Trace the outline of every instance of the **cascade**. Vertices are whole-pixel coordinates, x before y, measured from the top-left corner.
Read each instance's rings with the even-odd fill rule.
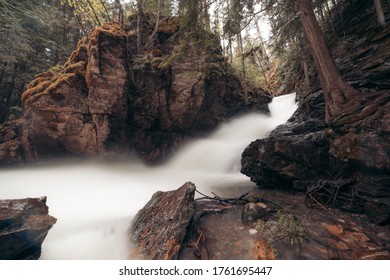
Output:
[[[266,136],[277,126],[286,122],[296,109],[295,93],[275,98],[270,105],[271,115],[267,116],[263,114],[251,113],[239,116],[223,124],[208,136],[188,143],[163,165],[156,167],[149,167],[136,160],[118,163],[95,162],[69,163],[61,163],[0,170],[0,199],[11,199],[46,196],[51,215],[58,219],[43,243],[41,259],[123,259],[130,258],[126,232],[132,218],[145,204],[156,191],[164,191],[176,189],[188,181],[192,181],[201,192],[209,194],[215,192],[222,196],[238,195],[255,186],[248,178],[240,173],[241,153],[250,142]]]

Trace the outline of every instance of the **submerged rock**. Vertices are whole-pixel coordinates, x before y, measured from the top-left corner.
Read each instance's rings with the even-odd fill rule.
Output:
[[[244,224],[252,224],[259,220],[267,220],[270,214],[269,213],[266,208],[266,205],[262,203],[247,203],[244,207],[244,208],[242,212],[242,220]]]
[[[195,192],[195,184],[188,182],[175,191],[163,192],[158,192],[154,194],[149,202],[141,209],[133,220],[130,230],[130,239],[136,246],[138,251],[143,258],[157,260],[170,260],[177,259],[181,246],[183,240],[187,232],[187,228],[195,212],[193,203]]]
[[[46,204],[46,197],[42,197],[40,198],[32,198],[12,200],[0,200],[0,259],[6,260],[39,259],[41,252],[41,245],[45,238],[48,232],[56,222],[56,219],[48,214],[48,207]]]

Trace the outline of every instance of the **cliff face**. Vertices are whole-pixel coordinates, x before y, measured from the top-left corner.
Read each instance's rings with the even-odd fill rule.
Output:
[[[87,38],[83,39],[60,71],[43,73],[30,83],[22,96],[24,115],[17,123],[5,124],[1,126],[0,162],[17,162],[23,160],[35,160],[47,157],[67,155],[90,157],[114,157],[120,154],[134,151],[147,162],[155,162],[164,158],[183,142],[194,135],[211,130],[223,120],[239,112],[250,110],[268,111],[267,103],[272,99],[268,94],[249,86],[235,75],[223,57],[218,41],[211,34],[205,34],[207,40],[196,40],[188,34],[179,33],[179,24],[177,19],[161,19],[156,34],[153,26],[145,14],[145,21],[141,30],[143,46],[139,52],[136,47],[137,35],[131,19],[124,29],[117,23],[109,23],[95,29]],[[18,132],[10,135],[10,129]],[[14,142],[9,144],[8,137]]]
[[[365,213],[373,221],[380,224],[390,224],[390,87],[388,81],[390,49],[389,27],[382,30],[375,29],[375,16],[371,8],[353,18],[345,16],[344,19],[356,23],[359,18],[374,23],[356,30],[348,30],[359,39],[347,50],[343,42],[334,49],[339,67],[346,80],[361,92],[354,107],[361,108],[357,111],[346,108],[345,115],[328,128],[324,121],[324,100],[321,91],[301,94],[299,108],[289,122],[279,127],[268,137],[254,142],[244,151],[242,159],[242,172],[247,175],[260,186],[298,190],[307,192],[309,200],[326,205],[334,206],[357,213]],[[359,1],[363,5],[373,5]],[[349,13],[348,8],[344,13]]]

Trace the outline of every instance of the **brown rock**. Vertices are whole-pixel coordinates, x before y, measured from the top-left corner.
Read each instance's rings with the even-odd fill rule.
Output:
[[[175,191],[163,192],[158,192],[154,194],[149,202],[141,209],[133,220],[130,230],[130,240],[137,246],[138,250],[143,257],[147,259],[162,260],[166,260],[177,259],[181,246],[183,240],[186,234],[189,223],[194,214],[194,206],[193,204],[195,192],[195,184],[188,182]]]
[[[119,24],[108,24],[97,28],[90,34],[88,46],[85,40],[80,41],[78,48],[70,57],[63,70],[56,73],[49,72],[41,74],[38,78],[29,84],[22,97],[24,108],[24,117],[25,121],[23,141],[26,147],[28,159],[34,159],[61,154],[88,156],[104,155],[110,152],[125,142],[125,134],[124,127],[127,114],[126,109],[126,97],[128,80],[127,75],[127,64],[126,35]]]
[[[376,259],[378,260],[383,259],[387,259],[390,257],[390,253],[388,250],[379,248],[377,244],[368,236],[364,232],[358,228],[346,227],[340,224],[332,224],[332,225],[324,223],[323,225],[332,238],[328,238],[327,241],[328,245],[332,248],[336,248],[341,256],[352,254],[353,259]]]
[[[247,203],[244,207],[244,208],[242,212],[242,220],[244,224],[252,224],[259,220],[267,220],[269,216],[269,214],[265,207],[260,203]]]
[[[46,197],[39,198],[31,198],[15,200],[0,200],[0,259],[39,259],[41,252],[41,245],[45,238],[48,232],[56,222],[56,219],[48,214],[48,208],[46,204]]]
[[[19,143],[11,142],[0,147],[0,162],[5,163],[24,159],[14,155],[19,146],[23,147],[23,155],[28,161],[57,156],[108,157],[123,155],[126,151],[135,152],[148,163],[154,163],[165,158],[184,142],[195,135],[209,131],[227,118],[239,112],[250,110],[268,112],[268,104],[271,99],[269,94],[246,84],[237,77],[223,56],[218,39],[210,33],[207,46],[198,42],[190,36],[184,40],[179,33],[179,21],[175,18],[161,18],[156,40],[149,41],[155,25],[150,16],[145,14],[141,32],[144,50],[140,53],[136,49],[137,41],[136,28],[133,24],[134,17],[130,18],[125,31],[118,23],[108,23],[98,27],[79,43],[77,48],[71,55],[61,71],[42,73],[28,85],[22,96],[24,111],[22,122],[23,132],[15,139]]]
[[[242,172],[247,175],[260,186],[309,192],[309,199],[314,198],[315,203],[320,203],[356,213],[366,213],[372,221],[384,225],[389,223],[388,200],[390,196],[390,177],[387,172],[390,150],[388,135],[388,112],[386,105],[368,117],[356,122],[349,123],[336,128],[327,128],[323,120],[324,112],[324,103],[321,91],[307,96],[301,101],[298,109],[286,124],[280,126],[271,133],[269,137],[252,142],[242,154]]]

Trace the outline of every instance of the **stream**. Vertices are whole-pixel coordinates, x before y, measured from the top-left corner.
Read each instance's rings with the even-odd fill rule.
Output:
[[[286,122],[296,109],[295,94],[291,94],[274,98],[270,105],[271,115],[251,113],[237,117],[221,125],[207,137],[195,140],[181,148],[169,161],[159,167],[148,167],[137,160],[111,163],[91,161],[75,162],[52,162],[15,168],[0,169],[0,199],[12,199],[47,196],[50,215],[58,218],[57,222],[49,232],[42,246],[42,259],[127,259],[129,250],[126,232],[132,218],[146,203],[155,191],[164,191],[176,189],[188,181],[192,181],[201,192],[209,194],[215,192],[222,196],[238,195],[256,187],[246,176],[240,173],[241,153],[250,142],[266,136],[277,126]]]

